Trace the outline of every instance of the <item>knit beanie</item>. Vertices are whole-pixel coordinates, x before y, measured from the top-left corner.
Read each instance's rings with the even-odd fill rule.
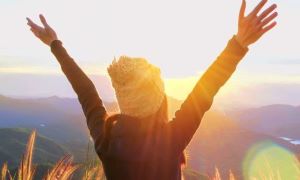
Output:
[[[114,60],[107,70],[111,78],[113,88],[115,89],[116,96],[119,106],[121,113],[127,115],[135,117],[142,118],[152,115],[158,111],[163,101],[165,96],[165,92],[163,80],[161,78],[161,72],[159,68],[147,62],[147,60],[142,58],[133,58],[125,56],[121,56],[118,61]]]

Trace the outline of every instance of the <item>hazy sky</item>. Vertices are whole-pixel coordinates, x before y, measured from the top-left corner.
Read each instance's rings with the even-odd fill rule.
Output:
[[[165,78],[185,78],[201,74],[205,69],[215,58],[225,46],[227,42],[237,30],[237,16],[240,8],[241,0],[148,0],[33,0],[0,0],[0,75],[10,73],[49,74],[61,73],[59,67],[48,48],[37,40],[31,33],[27,27],[25,17],[30,17],[38,21],[38,14],[42,12],[56,31],[70,53],[88,74],[101,74],[106,73],[106,68],[115,56],[125,55],[146,57],[151,62],[161,67]],[[273,30],[258,43],[250,48],[249,53],[231,82],[235,82],[249,84],[290,82],[295,83],[300,83],[300,53],[299,49],[300,35],[300,26],[299,22],[300,14],[300,0],[270,0],[269,5],[272,1],[277,3],[279,15],[277,28]],[[248,9],[252,8],[259,0],[248,0]]]

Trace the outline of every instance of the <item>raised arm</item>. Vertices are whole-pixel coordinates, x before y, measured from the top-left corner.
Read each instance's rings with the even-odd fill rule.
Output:
[[[194,88],[182,105],[180,109],[176,112],[175,117],[169,124],[172,137],[176,143],[174,143],[175,148],[180,152],[187,146],[198,127],[204,115],[210,108],[213,102],[214,97],[222,86],[223,86],[232,75],[241,59],[244,57],[248,50],[248,46],[257,41],[264,34],[275,26],[277,22],[272,22],[277,15],[277,12],[271,13],[276,9],[276,5],[274,4],[258,16],[259,12],[267,2],[267,0],[262,0],[258,6],[246,17],[244,15],[246,7],[246,2],[243,0],[242,6],[240,11],[238,32],[237,35],[232,38],[225,49],[199,80]]]
[[[47,23],[44,17],[41,14],[40,17],[43,27],[37,25],[31,20],[27,17],[28,24],[31,28],[31,30],[37,38],[38,38],[47,45],[51,47],[52,52],[60,64],[63,71],[73,88],[77,95],[87,120],[88,127],[90,131],[90,133],[96,144],[96,146],[101,143],[103,136],[103,131],[105,119],[107,118],[107,113],[93,83],[69,55],[63,46],[61,41],[59,41],[55,32]]]

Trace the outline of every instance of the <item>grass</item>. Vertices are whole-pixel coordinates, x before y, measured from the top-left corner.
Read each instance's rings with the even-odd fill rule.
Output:
[[[72,157],[70,156],[66,156],[60,160],[52,169],[46,176],[44,179],[46,180],[63,179],[61,180],[69,179],[75,171],[75,170],[79,168],[79,166],[77,165],[72,165]]]
[[[36,131],[33,131],[32,134],[31,134],[27,145],[25,154],[24,154],[19,167],[18,172],[18,180],[32,180],[34,177],[35,172],[36,168],[36,167],[32,165],[33,150],[35,142],[36,135]]]
[[[33,157],[33,151],[35,143],[36,137],[36,131],[33,131],[30,135],[26,148],[25,152],[22,158],[16,174],[12,175],[9,170],[7,163],[4,163],[1,169],[0,174],[0,180],[33,180],[36,172],[36,165],[34,165],[32,161]],[[74,174],[76,170],[84,167],[80,165],[73,164],[72,156],[68,155],[59,160],[48,172],[44,177],[43,180],[67,180],[71,179]],[[105,177],[103,169],[101,165],[88,165],[84,170],[84,174],[81,179],[84,180],[105,180]],[[277,172],[270,175],[261,174],[260,177],[249,178],[249,180],[281,180],[281,176]],[[221,180],[221,176],[217,167],[215,173],[213,177],[209,177],[206,179],[217,180]],[[232,180],[236,179],[233,173],[230,170],[227,179]]]
[[[2,168],[0,176],[1,178],[1,180],[6,180],[7,179],[12,180],[13,179],[8,169],[8,167],[6,163],[5,163]]]
[[[11,175],[7,165],[7,163],[3,164],[0,174],[0,180],[33,180],[35,175],[36,169],[36,165],[34,165],[32,161],[33,157],[33,153],[36,137],[36,131],[33,131],[30,135],[26,148],[25,152],[21,160],[18,170],[17,174],[13,176]],[[67,180],[71,179],[75,171],[80,168],[80,165],[74,165],[73,162],[72,156],[68,155],[57,162],[53,167],[44,177],[43,180]],[[104,180],[104,174],[103,170],[101,166],[97,166],[95,167],[88,167],[85,171],[84,175],[81,180]]]

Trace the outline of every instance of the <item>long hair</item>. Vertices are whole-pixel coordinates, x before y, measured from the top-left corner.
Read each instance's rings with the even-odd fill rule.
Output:
[[[149,122],[144,124],[149,128],[155,128],[155,126],[159,126],[168,124],[169,118],[168,99],[166,95],[165,95],[164,99],[158,111],[154,114],[150,116],[145,118],[145,121]],[[120,116],[121,118],[121,114],[117,114],[107,119],[105,127],[105,131],[103,145],[105,147],[107,147],[109,143],[111,130],[115,121],[116,121],[119,119],[116,117]],[[182,167],[184,167],[186,164],[186,159],[185,152],[182,152],[181,156],[180,154],[180,162]],[[153,126],[151,127],[148,126]]]
[[[160,124],[164,124],[168,123],[169,119],[169,115],[168,100],[167,96],[165,95],[164,99],[161,105],[161,106],[157,112],[153,117],[153,121],[159,121],[156,123]],[[187,159],[186,161],[186,159],[185,150],[180,156],[180,162],[182,167],[185,167]]]

